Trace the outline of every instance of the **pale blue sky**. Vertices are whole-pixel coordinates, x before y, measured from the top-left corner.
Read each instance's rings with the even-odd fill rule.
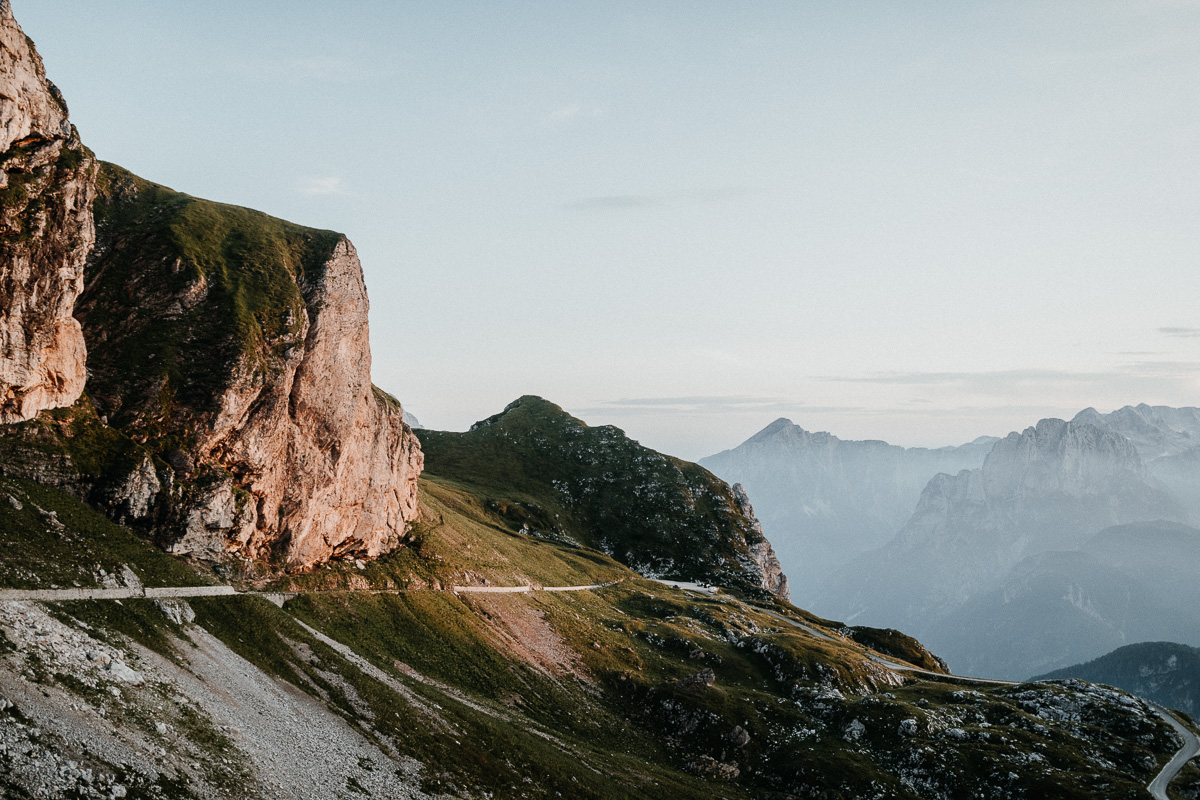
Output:
[[[732,446],[779,416],[843,436],[938,446],[1023,427],[1042,417],[1137,402],[1200,405],[1200,2],[871,3],[818,2],[210,2],[13,0],[15,15],[38,46],[86,141],[100,156],[180,190],[349,234],[363,259],[370,295],[375,380],[432,427],[461,429],[526,393],[541,394],[594,423],[615,423],[646,444],[693,459]]]

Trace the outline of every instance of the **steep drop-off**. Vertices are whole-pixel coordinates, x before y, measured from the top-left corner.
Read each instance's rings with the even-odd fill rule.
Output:
[[[416,514],[416,480],[423,464],[419,445],[402,418],[400,404],[371,385],[366,293],[360,264],[351,243],[338,233],[302,228],[255,211],[204,201],[150,183],[107,163],[101,170],[96,208],[98,238],[77,312],[89,344],[89,398],[107,423],[144,448],[146,457],[122,484],[108,487],[105,497],[128,521],[151,520],[172,552],[215,559],[230,551],[252,559],[272,559],[299,570],[340,555],[375,556],[395,546]]]
[[[59,90],[46,79],[43,64],[33,44],[14,20],[8,0],[0,0],[0,423],[29,420],[45,409],[71,405],[82,392],[86,376],[84,337],[71,311],[83,286],[84,263],[95,239],[91,204],[95,190],[95,162],[70,123],[66,104]]]

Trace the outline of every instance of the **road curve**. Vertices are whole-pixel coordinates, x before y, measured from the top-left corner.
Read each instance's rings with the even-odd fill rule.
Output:
[[[1170,783],[1189,760],[1200,754],[1200,738],[1194,733],[1184,726],[1171,714],[1164,708],[1154,703],[1155,711],[1183,738],[1184,744],[1175,755],[1148,786],[1148,790],[1156,800],[1168,800],[1167,788]]]

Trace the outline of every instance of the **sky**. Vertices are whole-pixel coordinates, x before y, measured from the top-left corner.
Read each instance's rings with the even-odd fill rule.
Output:
[[[942,446],[1021,429],[1043,418],[1134,403],[1200,406],[1200,3],[1178,0],[1023,2],[492,2],[360,0],[172,3],[145,0],[11,0],[17,19],[35,42],[85,141],[100,157],[181,191],[348,234],[362,258],[371,304],[373,378],[430,428],[462,430],[524,394],[542,395],[592,424],[614,424],[651,447],[692,460],[734,446],[781,415],[810,430],[908,445]]]

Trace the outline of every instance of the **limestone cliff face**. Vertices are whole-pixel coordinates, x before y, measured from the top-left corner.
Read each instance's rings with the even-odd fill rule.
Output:
[[[758,541],[749,542],[749,555],[762,578],[762,587],[785,600],[790,601],[790,594],[788,580],[777,557],[773,547],[763,532],[762,526],[755,514],[744,487],[740,484],[733,484],[732,489],[735,501],[740,511],[749,519],[758,535]]]
[[[400,405],[375,392],[370,381],[370,356],[367,317],[368,303],[359,260],[349,240],[338,242],[318,281],[307,288],[296,345],[284,354],[282,368],[274,380],[261,380],[244,364],[221,394],[220,409],[211,428],[202,431],[195,450],[202,461],[211,459],[238,477],[233,483],[251,494],[252,502],[239,509],[236,497],[223,483],[214,488],[228,514],[215,528],[202,512],[212,505],[213,492],[206,493],[199,513],[188,516],[184,537],[171,548],[177,552],[189,552],[196,546],[210,549],[232,531],[228,544],[235,545],[247,556],[263,558],[282,543],[288,565],[299,568],[344,555],[376,556],[394,547],[416,513],[416,482],[423,463],[419,445],[402,419]]]
[[[7,0],[0,0],[0,422],[7,423],[30,419],[42,410],[72,404],[81,394],[86,376],[84,339],[72,311],[82,285],[84,262],[94,243],[93,204],[96,165],[69,122],[67,108],[57,88],[46,79],[41,59],[14,19]]]
[[[107,422],[153,453],[156,470],[147,471],[145,464],[101,493],[116,517],[148,525],[171,552],[209,559],[238,555],[299,570],[342,556],[374,557],[396,546],[417,514],[416,483],[423,461],[418,442],[404,421],[400,404],[371,385],[367,298],[361,266],[351,243],[339,234],[304,228],[245,209],[203,201],[148,183],[112,165],[102,166],[97,204],[98,240],[77,311],[89,343],[90,397]]]

